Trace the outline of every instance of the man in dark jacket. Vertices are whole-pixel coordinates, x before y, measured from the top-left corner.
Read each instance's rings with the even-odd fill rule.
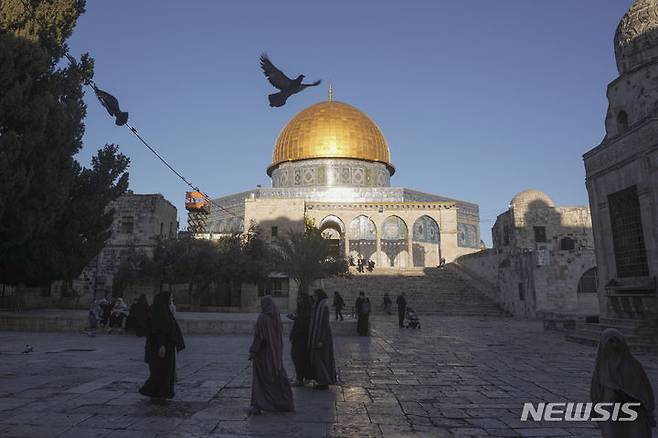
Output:
[[[404,326],[404,322],[406,311],[407,304],[405,296],[405,292],[402,292],[397,298],[396,303],[398,307],[399,328]]]

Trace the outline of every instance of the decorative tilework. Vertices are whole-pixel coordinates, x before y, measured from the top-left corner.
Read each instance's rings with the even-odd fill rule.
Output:
[[[349,232],[349,238],[352,240],[376,240],[376,228],[374,222],[367,217],[363,215],[357,217],[350,223]]]
[[[389,216],[384,222],[382,226],[382,240],[407,240],[407,228],[406,224],[402,219],[397,216]]]
[[[350,159],[319,159],[315,160],[306,160],[297,162],[283,163],[275,168],[272,172],[272,184],[274,188],[307,186],[320,187],[333,187],[337,186],[350,187],[388,187],[390,183],[390,173],[384,164]]]
[[[435,243],[439,243],[439,228],[437,223],[431,217],[424,215],[416,220],[414,224],[413,233],[413,241],[418,242]]]
[[[478,231],[476,226],[472,224],[457,223],[457,239],[459,247],[479,248],[479,240]]]

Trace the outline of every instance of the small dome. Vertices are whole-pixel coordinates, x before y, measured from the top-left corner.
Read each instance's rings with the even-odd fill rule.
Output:
[[[619,73],[623,74],[645,63],[658,58],[658,0],[636,0],[622,19],[616,31],[614,42],[616,59]]]
[[[395,169],[391,163],[388,145],[379,127],[365,113],[350,105],[338,101],[328,100],[311,106],[303,110],[290,120],[280,133],[274,148],[272,163],[268,169],[268,175],[280,164],[285,162],[321,158],[342,158],[357,159],[385,164],[392,176]]]
[[[510,207],[517,209],[522,208],[527,208],[531,203],[535,202],[542,203],[549,207],[555,207],[555,203],[548,195],[543,192],[533,189],[528,189],[521,192],[514,196],[510,202]]]

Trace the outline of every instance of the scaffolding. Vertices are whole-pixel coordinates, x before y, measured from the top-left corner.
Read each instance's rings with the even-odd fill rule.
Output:
[[[208,228],[207,224],[210,211],[209,197],[200,191],[187,191],[186,196],[185,207],[188,212],[188,232],[194,235],[197,234],[208,234]]]

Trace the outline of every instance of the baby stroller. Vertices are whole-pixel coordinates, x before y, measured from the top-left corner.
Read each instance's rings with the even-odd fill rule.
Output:
[[[420,321],[417,314],[416,313],[412,308],[408,307],[407,310],[406,319],[407,317],[408,323],[407,328],[420,329],[421,327]]]

